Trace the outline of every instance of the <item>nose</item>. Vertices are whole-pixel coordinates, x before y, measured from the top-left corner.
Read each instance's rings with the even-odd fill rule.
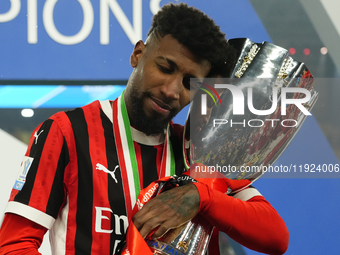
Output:
[[[161,93],[167,98],[173,100],[178,100],[180,97],[180,93],[183,89],[184,88],[182,82],[182,77],[178,76],[172,76],[174,77],[169,77],[162,86],[161,89]]]

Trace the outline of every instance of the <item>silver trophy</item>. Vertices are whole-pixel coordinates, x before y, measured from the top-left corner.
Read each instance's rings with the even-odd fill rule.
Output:
[[[293,59],[289,54],[287,50],[268,42],[255,43],[245,38],[228,40],[237,51],[238,59],[230,79],[217,78],[212,80],[208,79],[203,82],[191,78],[192,86],[201,86],[194,98],[190,108],[185,130],[186,137],[190,137],[190,142],[186,143],[184,150],[190,153],[184,153],[187,164],[199,163],[208,167],[219,168],[221,174],[230,179],[240,180],[245,179],[249,180],[249,185],[261,176],[269,165],[273,165],[283,152],[299,130],[307,115],[317,100],[318,94],[313,90],[314,78],[304,64]],[[156,241],[146,240],[154,254],[205,254],[213,228],[205,219],[199,215],[178,229],[172,230],[160,239]],[[243,95],[243,104],[236,104],[239,95]],[[287,102],[295,102],[304,102],[300,104],[283,104]],[[239,191],[229,189],[227,193],[231,194]],[[249,110],[249,99],[253,107]],[[282,108],[285,108],[285,115],[282,114]],[[242,108],[243,112],[234,106]],[[199,177],[199,172],[194,175]],[[290,88],[301,88],[295,90]]]
[[[305,65],[292,59],[287,50],[267,42],[257,44],[247,39],[234,39],[229,41],[237,50],[239,54],[238,60],[230,79],[215,79],[206,81],[210,86],[214,86],[218,93],[221,104],[212,105],[206,115],[196,113],[202,108],[200,93],[195,96],[190,111],[190,130],[191,142],[190,161],[220,168],[223,175],[230,179],[247,179],[253,182],[262,175],[269,166],[274,164],[295,136],[317,99],[318,95],[313,89],[314,79]],[[242,92],[244,99],[243,105],[236,105],[236,92]],[[228,84],[237,91],[231,94],[230,89],[224,89],[222,85],[216,83]],[[235,105],[243,108],[243,112],[235,115]],[[307,97],[306,92],[310,97],[308,101],[302,99]],[[200,121],[205,118],[205,122]],[[251,105],[253,109],[249,109]]]

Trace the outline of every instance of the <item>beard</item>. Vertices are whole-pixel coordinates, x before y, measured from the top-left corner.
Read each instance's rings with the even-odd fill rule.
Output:
[[[151,92],[144,92],[139,96],[137,90],[133,88],[130,95],[131,97],[133,116],[132,115],[133,120],[130,120],[131,124],[140,131],[144,133],[149,136],[155,136],[159,134],[164,133],[164,131],[167,127],[168,123],[172,120],[172,118],[176,116],[177,112],[176,110],[171,110],[169,115],[166,119],[161,119],[156,115],[151,117],[147,116],[145,112],[143,103],[144,99],[151,96]]]

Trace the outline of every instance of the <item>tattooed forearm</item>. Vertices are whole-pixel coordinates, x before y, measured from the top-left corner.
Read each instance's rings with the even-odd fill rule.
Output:
[[[197,192],[192,192],[192,187],[194,185],[186,185],[175,189],[182,189],[176,194],[177,193],[167,191],[163,193],[159,196],[159,199],[170,206],[173,210],[177,212],[181,217],[186,218],[190,217],[194,211],[197,211],[200,203],[200,198]],[[181,196],[181,199],[178,199],[178,196]],[[196,189],[194,186],[193,188]]]

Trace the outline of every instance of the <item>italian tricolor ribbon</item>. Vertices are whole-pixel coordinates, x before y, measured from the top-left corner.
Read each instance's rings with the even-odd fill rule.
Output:
[[[136,154],[133,140],[131,130],[129,118],[124,99],[124,93],[114,101],[112,106],[113,114],[113,124],[114,134],[118,157],[123,183],[127,216],[130,221],[132,214],[132,210],[135,206],[138,195],[141,190],[141,186]],[[175,174],[175,162],[171,144],[169,137],[169,125],[167,128],[161,164],[160,174],[159,178],[170,176]]]

